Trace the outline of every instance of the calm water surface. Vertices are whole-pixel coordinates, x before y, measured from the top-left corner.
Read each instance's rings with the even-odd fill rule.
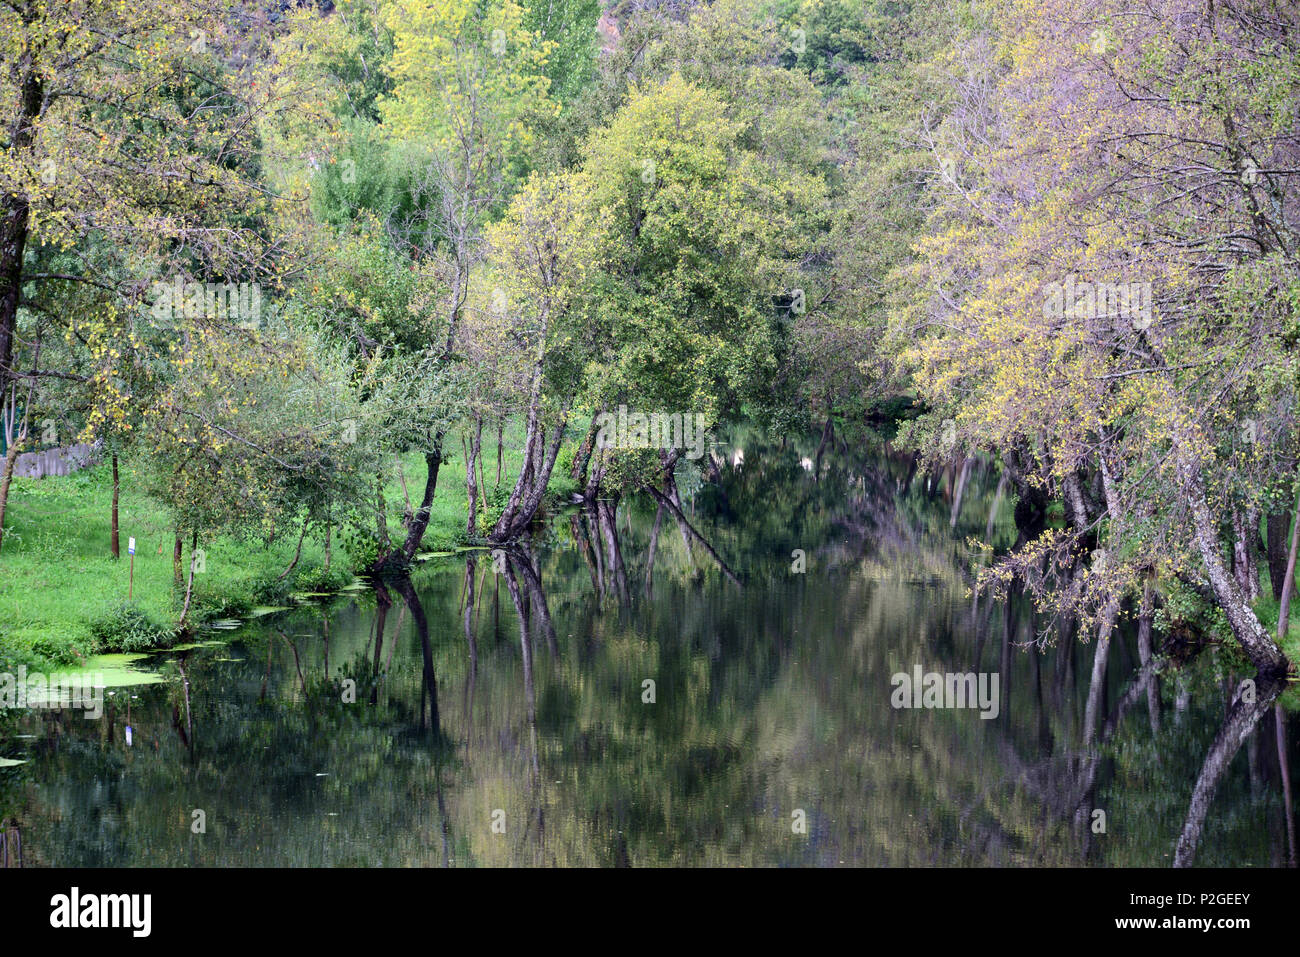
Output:
[[[496,563],[485,551],[430,559],[406,587],[358,588],[325,605],[307,605],[204,636],[215,643],[146,660],[167,681],[114,693],[100,722],[73,712],[27,712],[0,737],[0,754],[27,763],[0,770],[0,817],[18,822],[26,864],[76,866],[221,865],[1092,865],[1167,864],[1198,769],[1224,711],[1224,686],[1208,659],[1163,680],[1157,730],[1144,698],[1092,759],[1078,750],[1093,647],[1069,634],[1042,652],[1029,644],[1043,624],[1027,605],[974,601],[967,588],[980,556],[969,544],[989,532],[999,549],[1015,540],[1008,499],[993,511],[997,474],[975,470],[954,523],[952,477],[930,479],[888,450],[800,465],[808,450],[744,444],[744,465],[723,464],[718,482],[682,488],[688,516],[744,585],[733,584],[698,544],[688,553],[677,525],[665,515],[648,572],[655,504],[624,500],[613,519],[578,509],[552,516],[538,541]],[[1238,756],[1211,810],[1197,864],[1271,866],[1286,858],[1277,757],[1270,725]],[[892,674],[924,671],[998,673],[1001,713],[987,721],[975,710],[894,709]],[[1111,655],[1107,710],[1114,711],[1138,657],[1130,628]],[[192,833],[200,809],[207,832]]]

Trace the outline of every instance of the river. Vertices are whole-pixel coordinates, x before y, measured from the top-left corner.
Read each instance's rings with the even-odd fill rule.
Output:
[[[69,866],[882,865],[1168,865],[1200,765],[1224,713],[1226,687],[1210,652],[1161,679],[1160,707],[1152,714],[1146,702],[1114,714],[1138,660],[1131,624],[1116,638],[1104,704],[1116,727],[1092,753],[1078,747],[1092,663],[1092,643],[1053,625],[1048,648],[1033,642],[1045,620],[1025,603],[972,598],[968,589],[989,529],[998,550],[1015,540],[1010,502],[996,493],[997,473],[975,466],[954,520],[952,476],[930,476],[885,446],[810,462],[804,444],[765,445],[750,433],[735,438],[717,482],[682,487],[686,515],[741,583],[733,582],[664,515],[651,574],[646,573],[657,508],[651,499],[627,498],[606,524],[577,507],[552,515],[529,547],[497,555],[471,550],[429,559],[408,583],[363,587],[203,635],[199,646],[141,660],[162,683],[112,689],[102,721],[71,711],[30,711],[6,725],[0,751],[26,763],[0,769],[0,816],[17,824],[25,864]],[[1197,864],[1278,866],[1288,853],[1272,723],[1235,760],[1210,811]],[[996,715],[979,707],[897,708],[895,675],[921,672],[997,675]]]

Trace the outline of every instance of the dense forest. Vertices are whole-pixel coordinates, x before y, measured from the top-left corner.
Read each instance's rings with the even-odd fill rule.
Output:
[[[634,501],[655,519],[649,558],[670,529],[701,574],[741,582],[736,559],[701,531],[686,494],[744,461],[728,439],[743,429],[751,447],[813,435],[805,470],[879,439],[916,482],[944,483],[954,526],[973,473],[997,484],[986,536],[971,535],[970,598],[1032,606],[1028,647],[1078,635],[1093,668],[1079,737],[1085,748],[1108,734],[1106,687],[1113,635],[1132,630],[1140,656],[1121,705],[1159,695],[1160,676],[1212,649],[1232,692],[1190,793],[1172,864],[1192,863],[1216,790],[1246,742],[1266,730],[1286,786],[1291,865],[1296,864],[1286,737],[1300,638],[1292,609],[1300,521],[1300,7],[1268,0],[761,0],[134,0],[9,0],[0,6],[0,363],[5,458],[0,486],[0,667],[71,665],[97,652],[174,646],[203,624],[363,580],[398,590],[429,557],[480,547],[509,560],[529,592],[537,564],[519,556],[544,520],[580,506],[627,590],[616,530]],[[51,478],[22,471],[45,453],[85,457]],[[1012,512],[1010,537],[993,535],[1000,506]]]

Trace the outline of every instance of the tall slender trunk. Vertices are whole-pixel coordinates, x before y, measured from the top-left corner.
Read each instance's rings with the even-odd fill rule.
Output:
[[[1153,589],[1148,581],[1144,586],[1139,621],[1137,639],[1140,665],[1145,669],[1153,656],[1152,639],[1153,617]],[[1153,673],[1146,678],[1146,693],[1150,723],[1153,734],[1160,732],[1161,708],[1158,676]]]
[[[195,568],[195,562],[197,546],[197,530],[192,533],[191,550],[191,558],[183,606],[178,625],[183,626],[186,621],[191,602]]]
[[[1288,532],[1291,522],[1291,512],[1285,509],[1269,514],[1266,519],[1266,552],[1274,600],[1281,600],[1287,560],[1287,550]]]
[[[972,457],[966,456],[963,460],[953,499],[950,518],[950,527],[955,528],[959,517],[964,496],[971,472],[972,462]]]
[[[1289,760],[1286,733],[1286,714],[1281,704],[1274,704],[1275,731],[1279,765],[1283,788],[1283,808],[1288,842],[1289,866],[1293,868],[1297,867],[1297,843]]]
[[[17,386],[10,386],[8,400],[3,411],[4,434],[7,444],[3,476],[0,480],[0,547],[3,543],[4,520],[7,509],[7,502],[19,450],[27,438],[31,404],[34,387],[34,381],[29,384],[21,422],[17,422]],[[0,385],[0,395],[4,388]]]
[[[472,539],[477,535],[478,483],[476,472],[476,466],[481,447],[482,421],[480,416],[476,420],[472,443],[466,455],[466,486],[468,511],[467,524],[467,534]]]
[[[475,457],[477,461],[478,475],[478,485],[480,509],[486,516],[487,510],[487,486],[484,475],[484,456],[481,451],[482,423],[481,417],[477,422],[476,449]]]
[[[497,434],[496,478],[495,485],[499,487],[502,481],[503,457],[503,443],[504,417],[498,419]]]
[[[119,496],[120,492],[118,455],[113,454],[111,459],[112,465],[112,484],[110,543],[110,550],[112,558],[116,559],[120,557],[119,526]]]
[[[177,586],[182,583],[183,579],[182,563],[183,543],[179,526],[177,526],[174,533],[173,564],[173,570],[174,582]]]
[[[11,442],[5,455],[3,476],[0,480],[0,548],[3,544],[4,526],[5,515],[7,510],[7,501],[19,447],[18,442]]]
[[[544,496],[565,431],[569,409],[567,403],[561,410],[549,448],[546,445],[546,432],[540,413],[545,348],[543,343],[539,348],[534,361],[533,378],[528,411],[523,467],[507,502],[490,535],[492,541],[501,542],[518,536],[531,523]]]
[[[1254,540],[1258,540],[1258,513],[1252,510],[1244,515],[1240,509],[1233,509],[1232,516],[1233,540],[1233,573],[1238,585],[1249,601],[1253,601],[1259,594],[1259,583],[1255,557]]]
[[[20,190],[6,190],[0,198],[0,395],[6,391],[13,377],[13,356],[17,335],[17,317],[21,299],[22,273],[29,228],[30,208],[28,196]],[[37,72],[30,53],[24,53],[13,63],[13,73],[22,78],[19,84],[19,113],[8,143],[10,155],[21,155],[33,144],[44,99],[44,82]]]
[[[376,475],[376,482],[374,491],[375,501],[376,538],[379,545],[379,552],[381,560],[389,552],[390,548],[385,490],[383,472],[379,471]],[[406,517],[408,524],[411,517],[408,509]]]
[[[1300,520],[1296,520],[1292,534],[1283,583],[1283,587],[1279,601],[1279,610],[1277,628],[1277,639],[1280,644],[1287,633],[1289,628],[1289,610],[1294,588],[1294,576],[1297,557],[1297,549],[1300,544]],[[1296,515],[1300,518],[1300,497],[1297,501]]]
[[[986,542],[991,543],[993,533],[999,509],[1004,496],[1008,481],[1005,469],[1001,474],[990,510],[986,528]]]
[[[1123,595],[1117,592],[1111,595],[1103,609],[1094,657],[1092,676],[1085,711],[1083,734],[1083,745],[1086,749],[1094,743],[1100,723],[1111,640]],[[1103,454],[1098,458],[1107,510],[1113,522],[1121,519],[1120,503],[1108,462]],[[1074,490],[1070,496],[1075,521],[1086,524],[1088,510],[1078,482],[1077,472],[1071,472],[1067,479],[1066,488]],[[1102,551],[1103,559],[1109,560],[1109,548]],[[1080,531],[1085,525],[1079,524]]]
[[[542,333],[533,362],[529,400],[527,410],[523,461],[519,475],[506,505],[493,530],[492,538],[499,541],[509,537],[515,525],[515,519],[527,492],[534,479],[532,475],[537,446],[540,442],[540,415],[546,342],[547,317],[543,316]],[[558,431],[563,434],[563,424]]]

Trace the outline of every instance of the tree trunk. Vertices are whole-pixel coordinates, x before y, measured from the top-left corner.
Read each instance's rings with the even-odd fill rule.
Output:
[[[119,525],[119,495],[120,491],[118,455],[112,454],[112,478],[113,482],[111,508],[110,549],[112,558],[116,559],[120,557]]]
[[[601,536],[605,546],[606,566],[609,570],[620,600],[626,601],[628,597],[628,588],[626,570],[617,536],[616,519],[617,500],[613,502],[602,500],[596,503],[596,509]]]
[[[1102,709],[1111,639],[1119,609],[1120,601],[1118,596],[1111,598],[1104,609],[1098,635],[1095,641],[1094,661],[1085,713],[1082,744],[1086,748],[1090,747],[1096,739]]]
[[[1272,704],[1283,688],[1284,682],[1277,674],[1261,674],[1256,675],[1254,701],[1247,703],[1239,689],[1226,718],[1211,747],[1197,780],[1182,831],[1176,845],[1173,866],[1177,868],[1189,867],[1193,862],[1204,823],[1219,782],[1242,744],[1254,729],[1260,717]]]
[[[281,581],[287,578],[292,572],[297,565],[300,559],[302,547],[309,524],[310,520],[309,517],[304,519],[303,524],[297,544],[296,550],[292,560],[283,572],[277,577],[276,581]]]
[[[1188,448],[1190,443],[1181,436],[1175,436],[1174,450],[1177,457],[1177,468],[1191,516],[1193,536],[1218,605],[1223,610],[1234,635],[1251,661],[1262,674],[1271,675],[1285,673],[1288,663],[1282,652],[1262,627],[1247,598],[1225,566],[1220,551],[1217,522],[1211,514],[1198,462]]]
[[[990,545],[999,509],[1006,490],[1008,479],[1004,469],[1001,475],[996,490],[993,502],[990,508],[986,529],[986,541]]]
[[[646,490],[665,508],[677,519],[678,523],[684,535],[688,535],[699,543],[714,560],[726,576],[737,586],[741,586],[740,580],[716,551],[690,524],[681,510],[673,501],[656,489],[651,487]]]
[[[1241,608],[1249,615],[1260,635],[1248,635],[1255,644],[1245,649],[1260,670],[1255,678],[1253,700],[1247,701],[1240,687],[1206,759],[1197,781],[1182,832],[1175,849],[1174,867],[1190,867],[1195,855],[1204,821],[1220,780],[1242,744],[1253,731],[1262,715],[1284,689],[1287,660],[1272,641],[1264,648],[1257,638],[1269,639],[1238,589],[1234,597],[1230,590],[1237,584],[1228,578],[1216,551],[1212,556],[1218,565],[1212,569],[1211,582],[1218,594],[1222,579],[1227,579],[1226,593],[1239,604],[1232,610],[1225,608],[1236,635],[1237,627],[1233,620],[1234,610],[1241,616]],[[1279,605],[1277,632],[1279,640],[1287,631],[1293,579],[1300,536],[1300,522],[1296,522],[1291,539],[1283,590]],[[1192,500],[1194,525],[1207,566],[1212,564],[1204,555],[1206,550],[1199,540],[1211,534],[1204,526],[1208,519],[1208,509],[1202,493]]]
[[[185,593],[184,602],[178,625],[181,626],[185,624],[191,602],[192,594],[192,589],[195,571],[195,561],[197,546],[197,530],[192,534],[191,551],[191,558]]]
[[[420,506],[412,517],[401,553],[404,565],[408,565],[413,559],[420,545],[429,522],[431,507],[436,489],[439,469],[442,462],[442,447],[444,433],[440,432],[435,436],[434,449],[425,455],[427,472],[426,483]]]
[[[1247,513],[1244,517],[1240,509],[1234,509],[1232,515],[1233,541],[1233,573],[1238,585],[1249,600],[1252,601],[1259,596],[1259,584],[1253,539],[1258,540],[1258,515]]]
[[[827,416],[819,443],[814,456],[814,469],[817,476],[820,476],[822,456],[828,441],[832,440],[834,433],[833,418],[833,414],[830,403],[828,398],[827,405]]]
[[[570,475],[571,479],[580,486],[585,486],[587,480],[588,470],[596,438],[599,433],[597,422],[604,409],[598,407],[593,415],[587,433],[574,458]]]
[[[5,516],[7,509],[7,501],[19,447],[19,443],[15,441],[10,443],[5,456],[3,476],[0,480],[0,548],[3,542]]]
[[[692,539],[682,510],[680,497],[671,468],[665,471],[664,486],[664,493],[667,499],[676,507],[676,511],[670,510],[678,527],[693,572],[697,567],[692,546]]]
[[[482,422],[481,418],[477,418],[475,430],[472,443],[466,455],[466,483],[468,514],[467,521],[467,534],[471,540],[477,535],[478,483],[476,472],[476,464],[479,457],[481,444]]]
[[[959,517],[966,488],[969,480],[973,459],[967,455],[963,460],[953,499],[950,518],[950,527],[955,528]]]
[[[478,477],[478,486],[480,505],[480,509],[486,517],[487,511],[487,496],[486,491],[487,487],[484,472],[484,456],[481,450],[482,422],[481,417],[477,423],[476,448],[475,456],[477,461]]]
[[[1288,865],[1293,868],[1297,867],[1297,846],[1288,750],[1286,735],[1286,713],[1279,702],[1274,707],[1276,742],[1280,772],[1283,786],[1283,806],[1288,844]]]
[[[5,393],[13,375],[12,365],[17,328],[17,316],[21,299],[22,273],[29,226],[30,207],[27,195],[17,190],[5,192],[0,199],[0,394]],[[8,143],[8,153],[15,156],[23,154],[33,143],[44,98],[43,79],[34,72],[31,56],[28,52],[13,63],[14,73],[21,75],[19,113]]]
[[[1287,559],[1288,532],[1291,524],[1291,513],[1285,510],[1268,514],[1266,521],[1266,531],[1267,537],[1266,552],[1274,600],[1280,601],[1282,595]]]
[[[173,564],[174,583],[178,585],[182,583],[183,579],[182,562],[183,542],[181,536],[180,528],[176,527],[174,535]]]
[[[380,561],[390,550],[390,542],[387,519],[386,500],[383,474],[382,470],[376,473],[375,500],[375,506],[376,534],[380,552]],[[405,523],[408,528],[412,517],[408,507],[408,512],[404,515]],[[403,486],[405,486],[404,476],[402,476]],[[399,463],[399,476],[401,474]]]
[[[659,504],[649,542],[645,580],[645,591],[647,598],[652,595],[653,573],[658,541],[665,507]]]
[[[1146,669],[1152,657],[1153,597],[1151,584],[1145,583],[1139,621],[1137,639],[1140,665]],[[1161,707],[1158,675],[1152,674],[1146,680],[1146,694],[1151,728],[1153,733],[1160,732]]]

